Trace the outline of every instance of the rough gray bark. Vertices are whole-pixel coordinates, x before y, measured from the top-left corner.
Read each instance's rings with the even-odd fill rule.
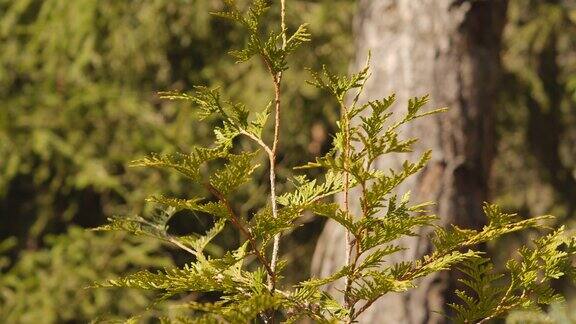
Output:
[[[380,98],[395,92],[398,100],[394,110],[403,112],[410,97],[430,94],[431,100],[430,108],[449,106],[449,112],[423,119],[404,128],[403,136],[420,138],[415,152],[407,155],[393,155],[378,161],[377,166],[384,169],[397,167],[405,159],[415,160],[425,149],[433,149],[433,159],[425,169],[401,186],[400,193],[410,190],[415,202],[436,201],[435,211],[441,218],[441,224],[455,224],[478,227],[484,223],[485,218],[481,211],[481,203],[487,199],[487,183],[493,152],[493,109],[500,72],[499,56],[502,30],[507,6],[506,0],[360,0],[355,30],[357,54],[355,70],[364,65],[368,49],[372,54],[372,77],[367,85],[363,100]],[[422,280],[419,288],[410,293],[385,296],[360,318],[362,323],[439,323],[445,320],[433,311],[446,311],[446,305],[453,283],[448,274],[444,273]],[[313,272],[324,277],[344,263],[344,231],[334,223],[328,222],[321,236],[313,262]],[[402,240],[408,250],[395,256],[392,261],[417,258],[430,251],[430,245],[423,236]],[[352,204],[358,211],[358,202],[352,197]]]

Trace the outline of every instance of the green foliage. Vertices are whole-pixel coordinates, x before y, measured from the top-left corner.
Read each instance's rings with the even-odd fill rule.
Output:
[[[534,324],[555,324],[559,323],[564,324],[573,323],[576,319],[575,315],[570,304],[564,303],[554,303],[546,312],[529,310],[521,310],[512,312],[506,319],[506,324],[519,324],[523,323]]]
[[[230,51],[229,54],[235,58],[237,63],[246,62],[257,54],[264,61],[266,66],[270,73],[274,75],[287,69],[286,57],[297,49],[302,44],[310,41],[310,35],[306,24],[300,25],[294,33],[286,40],[286,44],[280,45],[282,38],[286,36],[284,31],[270,33],[266,38],[259,37],[261,32],[260,27],[261,18],[268,8],[268,2],[263,0],[254,1],[250,7],[247,15],[243,15],[235,4],[235,1],[225,1],[229,10],[215,13],[215,15],[232,20],[244,26],[248,32],[248,40],[244,49]]]
[[[169,87],[175,82],[192,83],[207,79],[198,68],[184,75],[177,75],[178,64],[191,65],[190,61],[209,56],[204,51],[216,50],[222,42],[209,47],[207,38],[212,28],[207,13],[209,1],[196,1],[188,6],[175,6],[167,1],[147,2],[88,1],[36,0],[1,0],[0,5],[0,41],[4,49],[0,55],[0,111],[0,154],[5,157],[0,162],[0,208],[10,209],[11,218],[2,216],[2,221],[14,228],[26,228],[30,238],[40,244],[43,233],[63,222],[71,223],[81,216],[81,223],[100,223],[104,220],[103,213],[125,212],[122,206],[127,202],[136,210],[146,191],[159,185],[159,177],[134,177],[125,172],[126,159],[153,151],[172,152],[192,139],[202,135],[208,128],[189,128],[192,112],[168,103],[156,104],[156,98],[142,95],[139,90]],[[193,52],[186,52],[188,59],[178,60],[187,43],[202,44]],[[166,185],[172,191],[181,191],[179,179],[170,178]]]
[[[466,274],[467,278],[460,280],[474,295],[462,290],[457,291],[458,297],[462,300],[462,304],[454,304],[450,305],[458,312],[455,322],[468,323],[500,317],[513,309],[523,309],[539,311],[541,305],[548,305],[562,301],[563,297],[554,292],[550,285],[551,281],[567,275],[573,278],[574,270],[572,263],[572,258],[576,252],[575,247],[576,238],[567,236],[563,227],[550,234],[535,240],[533,247],[522,247],[518,252],[520,260],[510,259],[506,265],[507,272],[503,274],[496,274],[490,260],[486,258],[477,258],[465,262],[460,269]]]
[[[576,10],[572,1],[554,1],[512,0],[509,6],[502,59],[506,73],[506,87],[502,87],[502,109],[497,109],[499,145],[499,152],[495,161],[495,193],[499,204],[510,210],[527,210],[533,213],[551,211],[562,220],[569,220],[576,213],[574,172],[576,165],[573,142],[576,132],[573,126],[576,119],[576,76],[576,61],[573,56],[573,49],[576,44]],[[512,175],[518,169],[527,170],[520,175]],[[513,188],[526,188],[520,192]]]
[[[190,312],[182,318],[164,318],[169,322],[249,322],[259,318],[267,322],[279,320],[294,322],[304,317],[320,322],[353,322],[378,299],[387,294],[407,291],[417,286],[419,279],[434,273],[459,267],[469,278],[461,280],[472,292],[458,291],[463,304],[452,304],[458,321],[484,321],[501,316],[513,309],[533,307],[549,304],[557,300],[557,295],[549,288],[549,281],[574,273],[571,260],[576,242],[560,229],[535,241],[534,246],[521,249],[521,260],[509,260],[505,275],[492,274],[493,268],[478,246],[506,234],[530,228],[543,229],[542,223],[550,217],[540,217],[524,220],[503,212],[496,205],[484,205],[489,224],[480,229],[464,229],[454,225],[447,229],[437,227],[432,235],[433,251],[419,259],[395,263],[389,262],[389,256],[403,249],[397,239],[417,235],[421,227],[433,227],[436,217],[427,211],[428,203],[411,203],[409,192],[400,196],[395,191],[400,184],[425,166],[431,155],[428,151],[415,162],[406,161],[399,170],[376,170],[372,163],[382,155],[410,152],[416,139],[402,139],[397,131],[402,125],[444,109],[423,111],[428,97],[415,98],[409,101],[405,113],[395,120],[388,109],[394,102],[394,96],[361,104],[357,102],[369,74],[369,66],[350,76],[335,75],[324,68],[321,73],[312,72],[311,84],[332,94],[342,111],[331,149],[327,154],[297,169],[307,172],[316,169],[316,177],[302,175],[294,177],[292,189],[279,196],[275,194],[275,184],[281,182],[275,175],[276,147],[281,107],[282,76],[287,73],[287,59],[293,48],[309,38],[303,26],[289,39],[285,31],[264,33],[261,21],[267,7],[266,2],[256,0],[244,11],[232,0],[226,2],[226,10],[216,14],[239,23],[249,33],[245,48],[231,53],[240,63],[258,55],[270,74],[274,90],[274,115],[268,107],[256,112],[242,104],[223,99],[216,89],[198,88],[197,94],[165,93],[167,99],[184,99],[199,107],[203,117],[218,115],[214,144],[210,147],[193,149],[192,153],[176,156],[154,156],[134,162],[136,166],[158,167],[178,172],[204,191],[189,199],[162,197],[148,199],[160,207],[162,212],[145,217],[115,218],[101,230],[123,230],[160,239],[189,252],[193,258],[182,267],[172,267],[156,272],[144,270],[120,278],[100,282],[100,286],[135,288],[156,292],[160,301],[189,293],[213,297],[212,303],[196,300],[182,304]],[[341,243],[347,261],[339,270],[325,278],[313,278],[291,285],[282,282],[284,263],[276,260],[280,235],[296,227],[305,212],[333,219],[346,229],[347,240]],[[253,211],[240,214],[232,198],[242,192],[241,184],[246,183],[258,166],[253,160],[260,153],[269,158],[270,202]],[[175,211],[183,208],[213,216],[215,226],[203,236],[179,236],[168,234],[167,224]],[[242,237],[240,244],[219,255],[208,253],[205,248],[218,234],[226,224],[234,228]],[[348,209],[349,192],[353,189],[360,191],[361,210],[356,214]],[[323,291],[323,286],[336,283],[342,277],[345,282],[340,288],[344,300]],[[275,122],[272,140],[261,131],[269,118]],[[246,138],[263,151],[236,144],[235,138]],[[332,203],[327,199],[340,194],[345,198],[342,205]],[[501,286],[500,279],[510,277],[508,286]]]
[[[172,266],[169,258],[158,253],[159,245],[153,241],[130,238],[126,235],[96,234],[77,227],[71,227],[66,234],[50,236],[46,238],[46,247],[33,252],[23,253],[17,262],[9,267],[3,267],[4,274],[0,278],[0,316],[5,323],[61,323],[71,321],[88,322],[95,319],[127,317],[134,313],[144,311],[152,299],[152,295],[143,291],[110,289],[86,289],[95,281],[112,277],[135,268],[156,268]]]
[[[125,167],[130,160],[153,152],[179,160],[178,151],[189,150],[189,143],[206,144],[218,117],[207,117],[202,124],[195,120],[204,117],[199,109],[190,109],[186,102],[161,100],[152,93],[160,88],[179,93],[201,83],[208,89],[220,89],[221,95],[250,101],[249,109],[268,106],[269,73],[254,60],[237,69],[233,69],[234,60],[213,54],[226,52],[233,44],[242,44],[248,33],[210,15],[209,11],[224,10],[219,1],[209,0],[150,1],[82,0],[0,0],[0,187],[0,242],[8,237],[15,246],[11,253],[0,256],[0,264],[10,264],[0,275],[0,282],[19,258],[50,252],[46,250],[44,236],[53,233],[66,233],[69,226],[93,227],[102,224],[110,214],[132,214],[159,217],[143,203],[149,193],[179,197],[201,194],[201,188],[190,187],[178,173],[167,174],[155,173],[144,176]],[[325,147],[324,135],[335,114],[324,93],[298,86],[307,76],[304,71],[286,76],[283,103],[310,110],[306,115],[297,110],[282,112],[287,120],[293,120],[282,131],[292,140],[279,143],[283,148],[300,154],[286,154],[278,164],[278,173],[287,173],[287,166],[302,163]],[[293,67],[331,62],[345,70],[351,51],[349,41],[354,4],[347,0],[305,1],[291,2],[296,14],[311,23],[307,26],[315,35],[316,52],[296,52]],[[264,167],[256,170],[243,192],[231,200],[243,199],[238,213],[246,213],[261,205],[266,196],[263,192]],[[41,304],[47,320],[53,314],[84,307],[85,302],[78,298],[59,299]],[[269,135],[271,127],[265,128],[266,111],[247,123],[247,132]],[[190,229],[203,232],[203,224],[188,222],[186,246],[192,248],[195,237]],[[309,249],[312,238],[284,241],[296,251]],[[141,309],[123,307],[100,312],[109,317],[136,312]],[[99,311],[88,314],[77,312],[66,317],[67,322],[86,322]],[[228,247],[238,239],[225,227],[218,243]],[[307,269],[309,260],[295,256],[290,269]],[[68,271],[65,279],[71,282],[85,282],[82,272]],[[54,281],[39,281],[37,291],[55,291]],[[119,267],[99,272],[108,277],[116,277],[115,272],[132,271]],[[21,282],[37,281],[35,270],[21,275]],[[170,230],[182,231],[176,211]],[[23,307],[11,320],[18,323],[26,313]],[[306,36],[302,29],[292,41],[295,45]],[[221,206],[207,202],[201,208],[214,209]],[[132,226],[150,226],[139,218]],[[287,21],[287,29],[292,30],[299,28]],[[249,145],[245,139],[240,138],[238,145]],[[222,128],[224,142],[228,137],[226,128]],[[42,318],[40,312],[29,310],[37,318]],[[175,253],[173,257],[178,262],[182,254]],[[136,298],[135,307],[144,303]],[[166,228],[155,229],[158,235]],[[303,275],[306,271],[291,271]],[[27,298],[23,292],[18,298]],[[27,301],[10,301],[23,304]]]
[[[266,106],[270,101],[265,92],[269,85],[267,71],[256,62],[250,62],[241,69],[232,69],[233,61],[214,54],[224,52],[233,44],[241,44],[249,33],[210,15],[210,11],[225,10],[220,2],[212,0],[133,2],[79,0],[72,2],[65,0],[0,0],[0,98],[0,199],[0,212],[3,224],[0,234],[3,238],[17,233],[21,242],[26,235],[29,243],[41,244],[44,233],[63,230],[62,225],[72,223],[92,226],[105,221],[105,215],[144,212],[143,200],[152,189],[162,187],[164,192],[182,195],[189,190],[178,177],[141,176],[124,168],[129,160],[152,152],[168,154],[187,149],[190,142],[205,143],[215,122],[212,118],[205,123],[193,122],[197,113],[181,102],[161,100],[150,94],[160,88],[180,92],[202,83],[210,89],[221,88],[224,95],[251,101],[249,109]],[[316,53],[298,52],[295,63],[301,66],[321,60],[334,63],[344,69],[351,52],[348,43],[353,4],[346,0],[336,1],[294,1],[298,11],[311,24],[296,32],[287,51],[291,52],[307,37],[305,30],[315,31]],[[291,106],[317,107],[307,115],[285,110],[285,117],[294,123],[284,128],[285,134],[294,140],[280,144],[288,150],[303,153],[288,156],[279,163],[279,172],[287,172],[285,166],[303,162],[326,145],[321,137],[310,147],[311,131],[325,132],[328,126],[323,120],[334,119],[334,112],[323,93],[298,86],[306,76],[303,71],[286,77],[285,103]],[[266,119],[265,113],[248,124],[249,132],[270,132],[257,122]],[[250,185],[253,191],[258,191],[264,175],[262,170]],[[253,203],[244,205],[248,210],[261,202],[255,197]],[[288,21],[287,29],[299,30]],[[271,17],[259,23],[264,27]]]

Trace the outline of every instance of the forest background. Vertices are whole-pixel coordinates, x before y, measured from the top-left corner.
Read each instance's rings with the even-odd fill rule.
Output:
[[[184,197],[189,189],[179,178],[127,168],[127,163],[150,152],[186,152],[192,143],[207,142],[212,130],[209,125],[197,123],[193,106],[176,102],[160,101],[155,93],[162,90],[189,90],[195,85],[220,86],[224,95],[262,107],[268,103],[269,84],[264,72],[256,62],[238,67],[226,52],[245,38],[240,30],[208,14],[221,4],[218,0],[97,1],[93,0],[0,0],[0,317],[11,323],[63,323],[86,322],[100,317],[122,318],[145,309],[152,297],[137,290],[83,289],[95,281],[110,278],[137,268],[154,268],[186,262],[186,256],[150,240],[129,238],[122,234],[96,233],[84,230],[103,224],[108,216],[144,212],[144,198],[162,188],[165,194]],[[504,72],[495,99],[495,156],[488,183],[488,197],[506,210],[526,215],[553,214],[570,228],[576,215],[576,126],[576,70],[576,3],[569,1],[509,0],[500,56]],[[309,22],[313,38],[308,50],[297,52],[296,64],[285,77],[285,105],[298,108],[285,110],[282,149],[279,176],[284,178],[292,167],[306,162],[329,149],[332,128],[340,113],[327,95],[305,84],[304,66],[318,69],[323,63],[347,73],[355,57],[355,19],[359,15],[356,1],[342,0],[290,0],[288,14],[289,29],[295,29],[300,22]],[[310,217],[309,224],[285,239],[290,279],[296,281],[307,276],[324,220]],[[203,230],[209,224],[200,216],[182,212],[170,224],[173,231],[186,233]],[[266,198],[266,173],[249,185],[247,211]],[[518,234],[488,248],[493,255],[506,257],[527,238]],[[221,245],[235,245],[237,237],[231,236]]]

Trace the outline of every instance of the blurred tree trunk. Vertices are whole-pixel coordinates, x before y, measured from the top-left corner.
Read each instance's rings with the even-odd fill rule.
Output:
[[[487,199],[487,183],[494,149],[493,122],[493,109],[501,70],[500,61],[501,36],[508,2],[504,0],[477,1],[455,0],[361,0],[359,6],[355,30],[357,56],[355,64],[356,70],[363,65],[368,51],[372,53],[372,77],[367,85],[363,100],[380,98],[394,92],[398,100],[394,110],[404,111],[409,97],[430,94],[432,104],[429,108],[448,106],[450,112],[420,120],[403,129],[404,137],[416,137],[420,139],[415,152],[405,155],[393,155],[380,160],[377,164],[381,169],[396,168],[405,158],[413,160],[426,149],[433,149],[433,159],[423,171],[406,182],[400,189],[401,193],[410,190],[415,202],[436,201],[435,211],[441,218],[441,225],[452,224],[476,227],[482,226],[485,218],[481,211],[481,203]],[[424,279],[415,291],[405,294],[392,294],[383,298],[361,317],[361,323],[438,323],[446,320],[433,311],[445,311],[454,283],[447,273]],[[328,222],[319,240],[312,265],[314,274],[325,276],[344,263],[344,234],[340,227]],[[400,242],[409,250],[394,256],[393,261],[418,258],[432,249],[424,237],[414,237]],[[358,203],[352,196],[352,203],[357,208]]]

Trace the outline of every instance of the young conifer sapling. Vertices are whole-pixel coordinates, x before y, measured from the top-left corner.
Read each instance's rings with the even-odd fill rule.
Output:
[[[409,193],[397,193],[398,186],[425,166],[432,153],[427,151],[416,161],[405,161],[399,170],[377,170],[373,162],[382,155],[409,153],[417,139],[402,139],[398,132],[399,127],[444,109],[423,111],[428,97],[410,99],[404,116],[393,116],[389,109],[395,101],[395,96],[361,103],[359,99],[369,75],[369,65],[357,73],[347,76],[332,74],[326,66],[319,72],[312,71],[309,84],[332,94],[341,112],[331,150],[314,161],[296,168],[295,173],[318,168],[322,175],[314,178],[304,175],[293,176],[293,190],[277,195],[276,186],[281,181],[276,175],[282,109],[299,109],[282,107],[282,79],[288,68],[289,55],[311,39],[307,25],[303,24],[290,35],[286,29],[286,0],[280,0],[280,31],[263,34],[262,17],[270,7],[267,0],[253,0],[248,10],[241,10],[235,0],[224,0],[226,9],[214,14],[239,24],[248,34],[245,48],[229,52],[239,64],[255,58],[263,62],[272,82],[271,106],[260,110],[223,98],[218,89],[197,86],[192,93],[164,92],[159,96],[172,100],[185,100],[197,107],[201,118],[217,116],[222,122],[214,129],[215,139],[212,147],[195,147],[187,154],[153,155],[134,161],[131,165],[166,169],[180,174],[205,191],[204,195],[187,199],[153,196],[147,200],[161,208],[159,212],[142,216],[114,217],[99,230],[121,230],[158,239],[188,252],[191,257],[187,265],[153,272],[146,269],[98,284],[105,287],[139,288],[158,292],[160,301],[192,293],[217,295],[216,301],[207,302],[185,299],[181,303],[182,316],[161,318],[168,323],[205,323],[296,322],[305,318],[320,323],[353,323],[382,296],[391,293],[401,293],[416,288],[420,279],[434,273],[459,268],[465,275],[461,280],[463,288],[455,292],[461,302],[448,305],[454,311],[450,320],[459,323],[482,323],[521,308],[538,309],[561,298],[550,286],[551,280],[574,274],[572,259],[576,250],[574,237],[566,234],[564,228],[555,230],[519,251],[519,257],[509,261],[504,272],[497,273],[491,261],[477,246],[506,234],[530,228],[541,228],[548,216],[521,219],[490,204],[483,206],[489,223],[481,229],[441,228],[434,224],[438,218],[428,212],[429,203],[412,203]],[[346,262],[336,271],[325,278],[311,278],[294,285],[285,284],[281,279],[285,263],[280,257],[280,236],[292,228],[305,211],[331,219],[345,228],[346,238],[342,245]],[[237,212],[234,196],[251,177],[255,168],[263,167],[254,162],[261,153],[267,157],[269,177],[269,202],[253,214],[245,215]],[[167,232],[167,222],[180,209],[210,214],[214,220],[213,227],[202,235],[175,236]],[[436,227],[430,238],[435,249],[422,258],[395,263],[387,262],[389,256],[404,249],[398,242],[401,237],[416,235],[422,226]],[[226,226],[232,226],[243,239],[240,245],[220,255],[211,254],[205,249]],[[355,211],[349,208],[350,192],[358,188],[361,210]],[[253,149],[239,152],[234,143],[237,138],[245,138],[254,143]],[[323,289],[330,284],[337,284],[339,292],[333,295]],[[270,138],[265,130],[269,121],[273,126]],[[333,202],[336,195],[343,197],[343,204]]]

